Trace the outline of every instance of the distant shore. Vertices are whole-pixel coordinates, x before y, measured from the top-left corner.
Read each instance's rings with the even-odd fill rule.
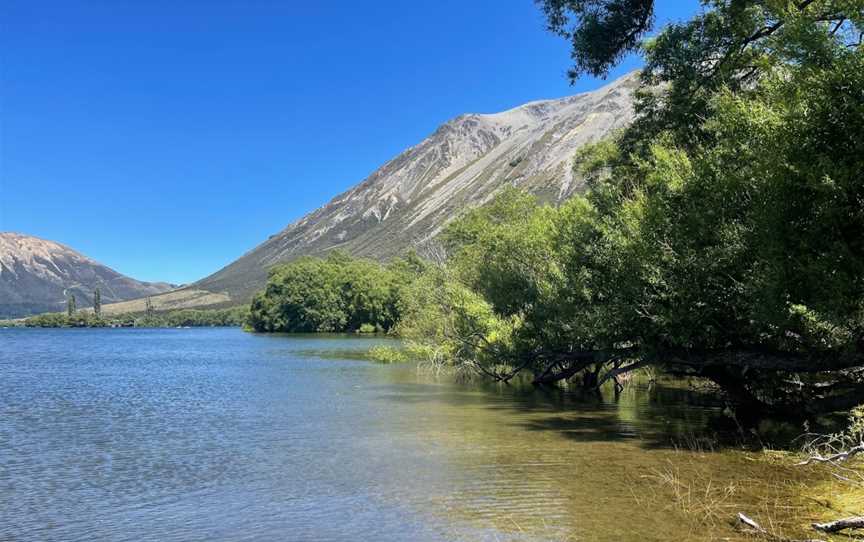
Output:
[[[104,315],[97,315],[90,310],[82,310],[71,313],[48,313],[10,320],[0,320],[0,327],[59,328],[161,328],[206,327],[240,327],[246,324],[248,317],[248,307],[239,306],[225,309],[197,310],[187,309],[161,312],[127,313]]]

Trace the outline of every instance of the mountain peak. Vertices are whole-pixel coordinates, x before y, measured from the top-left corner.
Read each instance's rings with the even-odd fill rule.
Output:
[[[293,223],[222,270],[196,283],[191,287],[229,295],[235,301],[245,301],[265,283],[267,267],[307,254],[321,254],[334,249],[343,249],[355,255],[383,259],[400,254],[411,246],[421,246],[436,236],[447,223],[465,209],[488,201],[501,188],[508,185],[521,187],[548,201],[561,201],[582,188],[582,180],[573,176],[572,159],[580,147],[603,138],[633,121],[632,92],[638,85],[638,72],[633,72],[594,91],[562,98],[534,101],[497,113],[467,113],[448,120],[425,139],[384,164],[356,186]]]
[[[165,292],[173,288],[171,284],[141,282],[125,276],[60,243],[14,232],[0,232],[0,318],[18,317],[40,312],[58,311],[63,310],[68,295],[75,295],[78,308],[90,306],[95,289],[100,287],[103,303],[127,300]]]

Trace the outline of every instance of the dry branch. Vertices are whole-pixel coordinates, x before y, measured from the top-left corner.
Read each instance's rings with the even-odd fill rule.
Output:
[[[739,512],[737,517],[739,522],[757,534],[764,538],[778,542],[826,542],[820,539],[791,539],[774,534],[768,531],[755,521],[744,514]]]
[[[829,533],[835,533],[847,529],[860,529],[864,528],[864,516],[855,516],[824,523],[813,523],[812,527],[816,530]]]
[[[807,465],[813,462],[826,463],[837,463],[847,461],[858,454],[864,452],[864,441],[862,443],[845,451],[841,452],[825,457],[818,454],[811,455],[808,459],[799,463],[798,465]]]

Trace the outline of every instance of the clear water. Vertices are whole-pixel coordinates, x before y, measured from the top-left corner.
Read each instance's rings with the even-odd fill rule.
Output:
[[[710,517],[696,522],[682,510],[681,493],[662,481],[673,472],[685,480],[715,480],[736,485],[732,495],[721,502],[720,517],[743,510],[756,515],[795,481],[795,472],[782,466],[766,467],[743,452],[678,452],[670,443],[684,435],[707,430],[719,407],[706,397],[673,386],[632,386],[616,398],[460,383],[403,365],[380,365],[351,358],[350,352],[366,350],[375,339],[349,337],[261,336],[234,329],[138,330],[46,330],[0,329],[0,540],[30,541],[411,540],[696,540],[737,539],[728,523]],[[792,512],[773,521],[798,522]]]

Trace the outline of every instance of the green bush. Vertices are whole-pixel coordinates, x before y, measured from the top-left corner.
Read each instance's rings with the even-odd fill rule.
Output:
[[[334,332],[357,331],[368,333],[378,330],[389,331],[399,319],[398,300],[406,284],[411,283],[421,264],[415,259],[398,260],[386,265],[369,260],[352,258],[343,253],[335,252],[325,258],[305,257],[272,269],[266,287],[254,297],[251,308],[249,324],[257,332]]]

